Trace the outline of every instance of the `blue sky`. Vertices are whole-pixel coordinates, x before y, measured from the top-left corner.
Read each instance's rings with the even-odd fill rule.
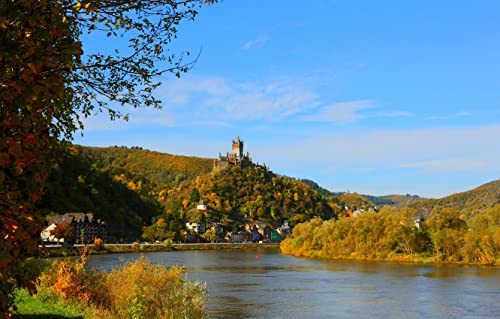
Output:
[[[156,94],[163,100],[163,109],[125,110],[130,113],[130,122],[110,122],[102,115],[86,119],[83,136],[75,135],[75,143],[94,146],[129,145],[169,153],[213,158],[230,150],[231,139],[239,135],[255,161],[269,166],[274,172],[299,178],[308,178],[333,191],[347,191],[378,195],[395,193],[437,197],[467,190],[500,177],[500,1],[494,1],[317,1],[248,1],[226,0],[214,6],[203,8],[195,21],[182,23],[172,51],[202,52],[195,67],[180,79],[166,78]],[[108,42],[90,44],[97,47],[123,46]]]

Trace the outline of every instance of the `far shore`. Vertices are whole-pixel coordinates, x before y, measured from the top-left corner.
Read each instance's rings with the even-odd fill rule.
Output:
[[[76,245],[72,247],[63,247],[59,245],[55,246],[47,246],[44,248],[46,252],[46,257],[55,257],[80,255],[86,247],[91,255],[122,253],[152,252],[175,251],[202,250],[224,250],[237,249],[260,248],[279,248],[280,243],[186,243],[166,245],[159,243],[152,244],[148,243],[142,244],[134,243],[136,244],[106,244],[103,246],[98,248],[93,245]]]
[[[312,256],[290,254],[286,254],[282,252],[282,254],[295,257],[302,258],[311,259],[332,260],[332,261],[336,260],[340,261],[344,260],[346,261],[378,263],[378,262],[387,263],[412,264],[417,264],[436,265],[434,266],[443,265],[455,265],[489,267],[500,268],[500,261],[498,261],[494,264],[488,263],[468,263],[461,261],[445,261],[439,260],[434,256],[419,256],[395,255],[380,259],[374,258],[346,257],[347,256],[337,257],[329,257],[316,255]]]

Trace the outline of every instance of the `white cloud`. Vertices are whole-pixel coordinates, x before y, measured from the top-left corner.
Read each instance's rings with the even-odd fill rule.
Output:
[[[409,117],[415,115],[411,112],[403,111],[384,111],[380,112],[377,112],[376,115],[382,117]]]
[[[224,95],[229,95],[233,93],[232,88],[229,86],[224,78],[212,76],[214,77],[201,77],[176,79],[165,82],[157,92],[162,99],[163,103],[169,107],[176,106],[184,106],[194,99],[199,95],[217,96]]]
[[[252,48],[256,48],[264,46],[270,39],[269,36],[265,35],[261,35],[255,39],[245,42],[242,47],[243,50],[247,50]]]
[[[353,101],[337,103],[320,108],[319,111],[314,114],[302,117],[306,121],[329,122],[335,122],[354,121],[366,117],[360,113],[360,111],[372,108],[374,107],[374,101],[370,100],[360,100],[356,101]]]
[[[461,112],[457,112],[452,114],[437,116],[429,116],[424,119],[426,120],[446,120],[456,118],[471,116],[472,114],[468,112],[462,111]]]
[[[273,145],[261,145],[255,152],[256,156],[271,163],[272,167],[281,163],[272,163],[274,158],[287,158],[291,164],[317,166],[334,164],[337,170],[355,167],[372,167],[398,169],[409,169],[429,171],[460,171],[467,172],[480,170],[500,173],[500,142],[498,138],[500,134],[500,125],[485,126],[462,128],[442,128],[403,130],[378,130],[334,133],[303,139],[297,139],[283,145],[278,149]]]
[[[188,117],[197,121],[217,122],[231,120],[261,120],[271,122],[284,119],[317,107],[319,103],[319,96],[307,88],[307,85],[298,80],[288,79],[271,82],[250,82],[244,83],[232,82],[219,77],[193,77],[167,82],[159,91],[160,96],[165,102],[166,106],[174,108],[178,118],[184,118]],[[189,108],[180,108],[189,105]]]

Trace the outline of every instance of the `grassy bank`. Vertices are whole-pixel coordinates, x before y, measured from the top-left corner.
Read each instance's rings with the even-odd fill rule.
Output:
[[[84,307],[69,303],[48,303],[42,300],[36,298],[25,289],[16,289],[14,293],[14,297],[17,308],[17,313],[13,318],[34,319],[43,319],[48,318],[57,319],[68,319],[85,318],[85,309]]]

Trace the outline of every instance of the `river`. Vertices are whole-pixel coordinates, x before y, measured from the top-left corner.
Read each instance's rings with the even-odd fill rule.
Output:
[[[208,306],[209,318],[281,318],[285,319],[322,318],[465,318],[500,318],[500,268],[459,266],[455,265],[424,265],[393,263],[340,261],[298,258],[282,255],[278,249],[250,249],[240,250],[161,252],[144,254],[153,262],[168,265],[182,265],[186,267],[188,279],[206,282],[209,291]],[[91,256],[91,266],[107,271],[129,260],[134,260],[143,254],[130,253]]]

